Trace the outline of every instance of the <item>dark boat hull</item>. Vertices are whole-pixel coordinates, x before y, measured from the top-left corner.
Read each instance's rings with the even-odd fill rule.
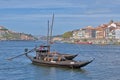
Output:
[[[91,61],[77,62],[71,60],[67,61],[63,61],[54,63],[55,62],[50,62],[46,61],[33,59],[32,62],[33,64],[43,66],[47,66],[58,67],[62,67],[71,68],[80,69],[80,68],[85,66],[92,62],[92,59]],[[71,62],[76,62],[74,64]]]
[[[86,61],[76,61],[72,60],[58,61],[47,61],[39,59],[37,59],[33,57],[29,56],[26,54],[27,57],[31,60],[33,64],[44,66],[48,66],[59,67],[63,67],[72,68],[73,70],[73,68],[77,69],[81,69],[80,68],[85,66],[92,62],[94,60]]]

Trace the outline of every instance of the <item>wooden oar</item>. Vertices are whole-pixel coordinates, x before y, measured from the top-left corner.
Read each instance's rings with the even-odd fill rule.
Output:
[[[17,56],[6,59],[7,60],[11,60],[15,58],[19,57],[28,53],[35,51],[36,48],[35,48],[33,49],[32,49],[29,51],[26,50],[25,53],[18,55]]]

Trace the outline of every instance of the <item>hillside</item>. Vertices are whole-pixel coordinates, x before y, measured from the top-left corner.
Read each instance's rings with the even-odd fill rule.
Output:
[[[0,40],[36,40],[38,38],[36,38],[30,34],[28,34],[16,32],[9,30],[6,28],[2,26],[0,26]]]

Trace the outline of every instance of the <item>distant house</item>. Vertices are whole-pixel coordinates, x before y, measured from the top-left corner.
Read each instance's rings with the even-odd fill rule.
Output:
[[[115,23],[117,27],[115,31],[115,37],[116,39],[120,39],[120,22],[117,22]]]
[[[80,30],[75,30],[73,33],[73,39],[84,39],[95,38],[95,34],[96,36],[95,32],[96,32],[94,28],[91,26],[87,26],[86,28],[78,29]]]
[[[120,39],[120,29],[116,29],[115,32],[115,37],[116,39]]]
[[[79,32],[79,30],[74,30],[73,33],[73,39],[80,39]]]
[[[93,38],[95,38],[96,34],[96,32],[95,28],[94,28],[91,26],[87,26],[85,29],[85,38],[90,38],[88,39]]]
[[[73,31],[73,39],[84,39],[86,36],[86,29],[84,28],[82,29],[81,29]]]
[[[116,38],[115,36],[116,36],[116,29],[117,29],[117,25],[115,23],[112,23],[107,26],[107,28],[106,28],[106,37],[107,39],[115,39]],[[118,31],[117,32],[118,32]],[[118,34],[118,33],[117,33]]]
[[[96,29],[96,38],[98,39],[102,39],[106,37],[106,31],[105,31],[107,26],[104,24],[102,25],[101,25],[97,27],[96,27],[95,31]]]
[[[78,32],[79,39],[81,39],[85,38],[85,29],[80,29]]]

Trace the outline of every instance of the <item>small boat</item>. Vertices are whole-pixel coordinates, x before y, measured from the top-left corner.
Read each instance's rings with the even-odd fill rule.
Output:
[[[63,55],[53,54],[46,52],[45,51],[43,55],[43,52],[38,54],[38,52],[35,57],[33,57],[29,55],[28,54],[26,51],[26,56],[31,60],[33,64],[45,66],[49,66],[60,67],[72,68],[73,70],[73,68],[77,69],[81,69],[80,68],[85,66],[92,62],[94,60],[86,61],[80,61],[70,60],[66,59]]]

